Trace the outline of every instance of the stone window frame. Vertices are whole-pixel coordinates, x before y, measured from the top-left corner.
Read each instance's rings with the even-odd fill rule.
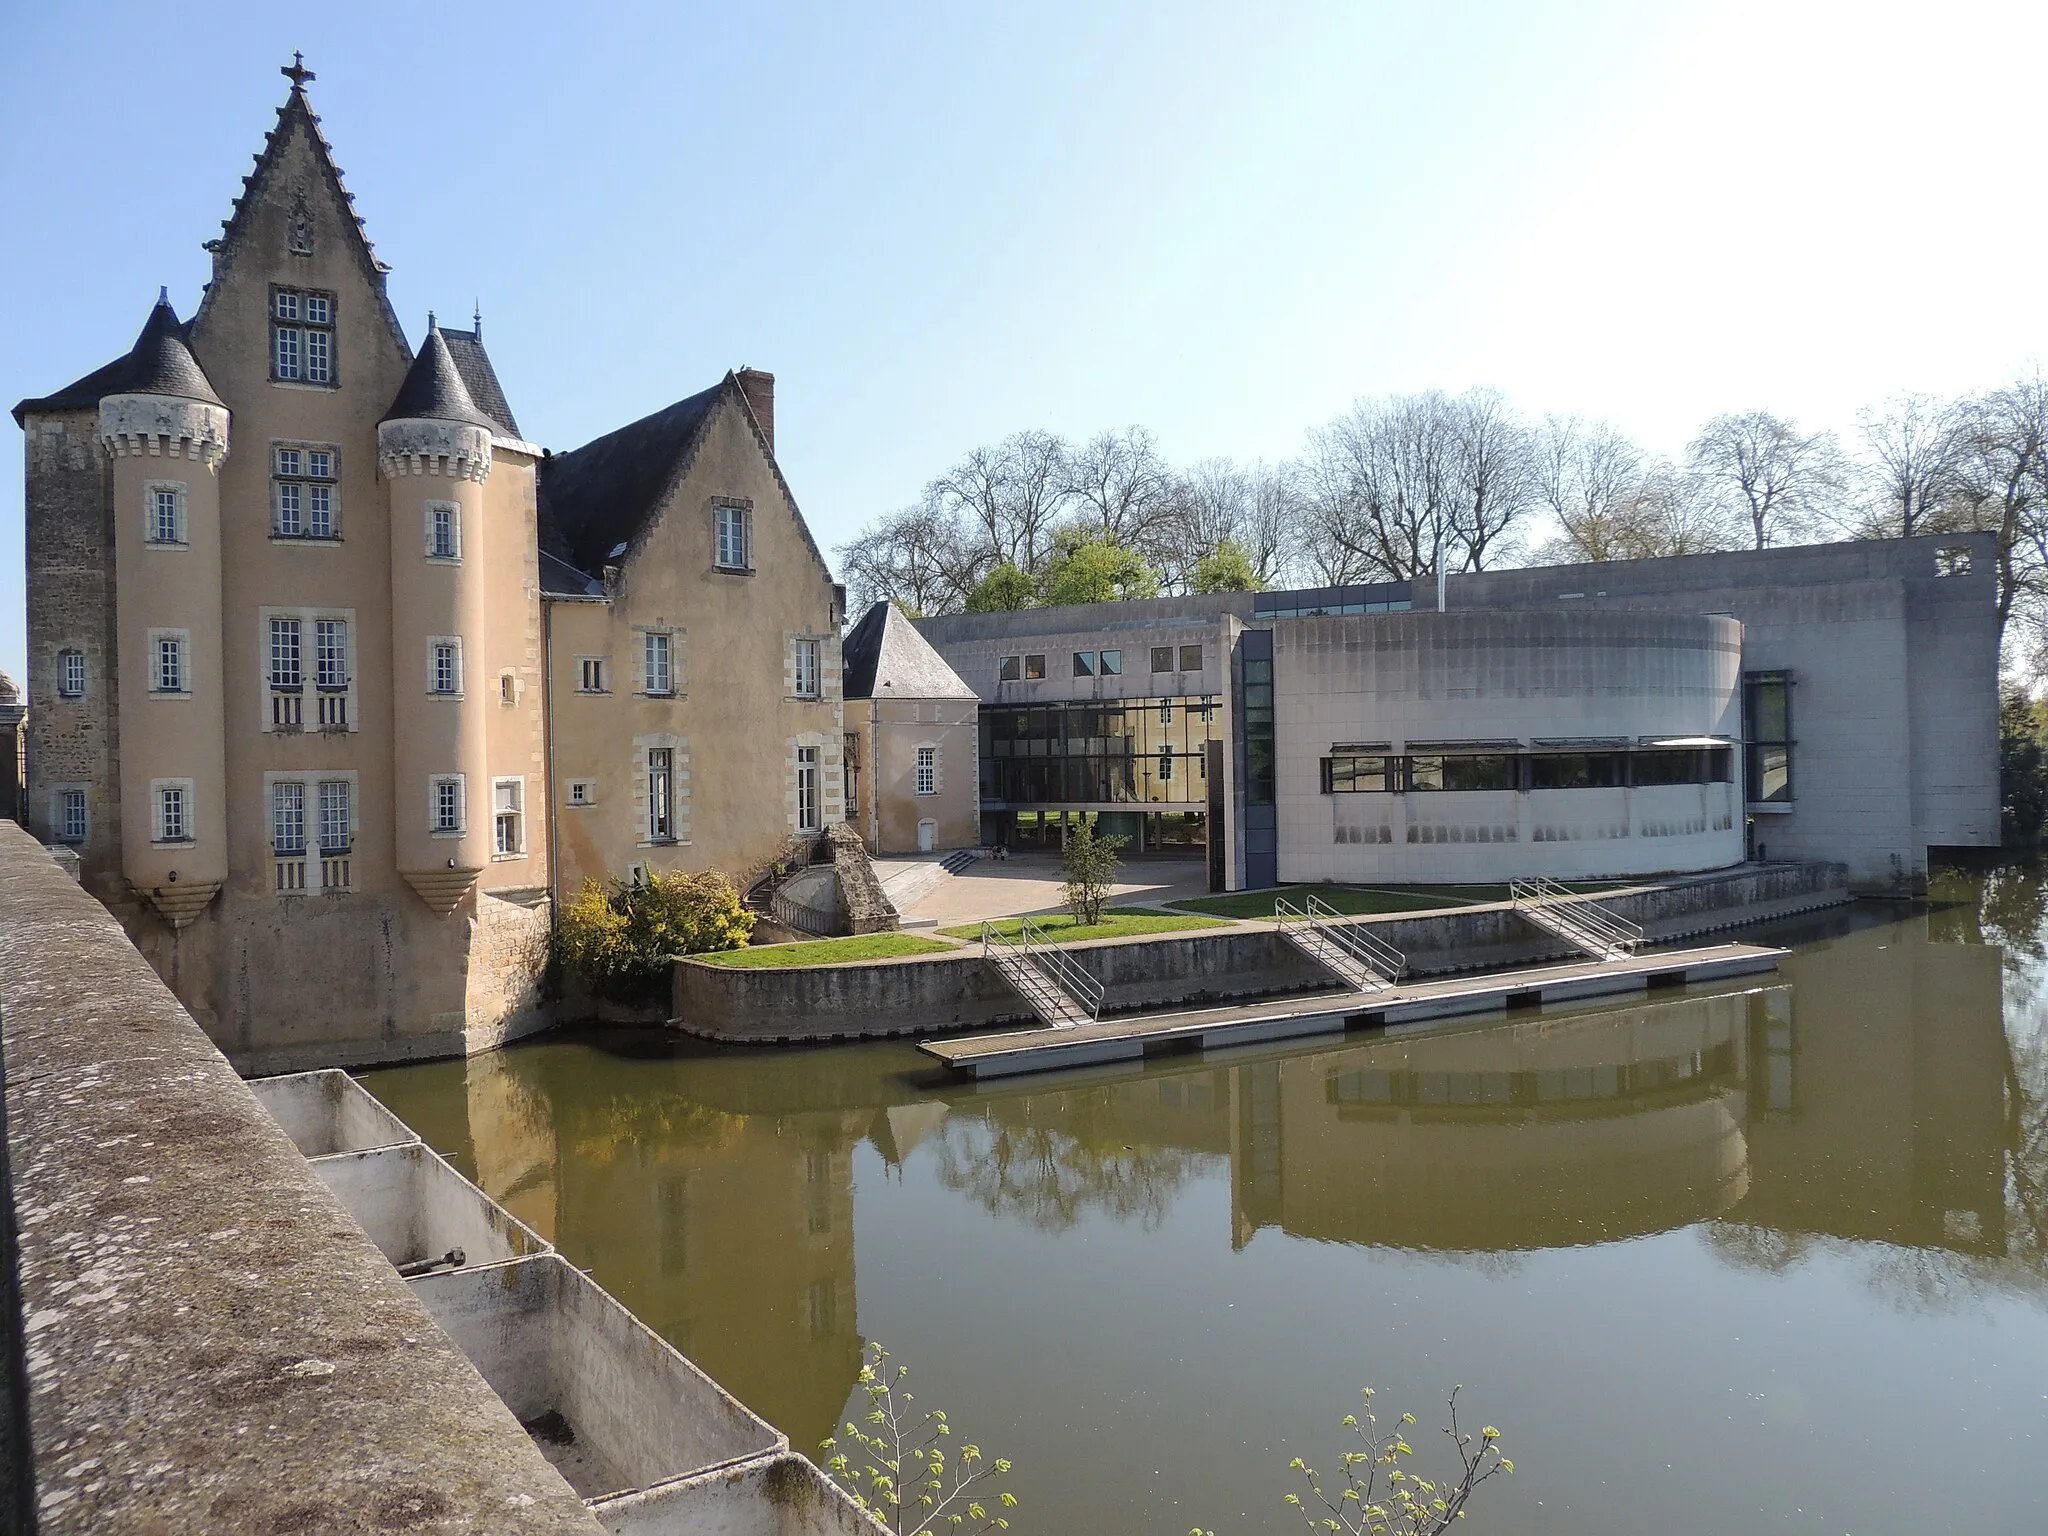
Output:
[[[75,645],[60,648],[57,654],[58,681],[57,686],[57,698],[77,700],[85,698],[89,685],[89,677],[84,648]]]
[[[52,841],[69,846],[86,846],[91,840],[91,783],[83,781],[68,781],[52,784],[50,792],[50,827]],[[79,828],[76,837],[69,835],[68,818],[69,798],[78,796]]]
[[[194,845],[198,840],[196,819],[194,814],[195,786],[192,778],[153,778],[149,784],[152,848],[175,849]],[[176,835],[172,835],[168,815],[172,802],[169,797],[173,793],[177,795],[178,817]]]
[[[459,771],[429,775],[426,802],[426,823],[430,837],[445,840],[460,839],[466,835],[468,805],[465,774]],[[454,790],[453,804],[454,818],[452,825],[441,818],[442,786],[452,786]]]
[[[827,698],[826,677],[826,636],[797,632],[789,637],[790,650],[789,697],[802,702],[818,702]],[[805,688],[804,659],[808,653],[811,663],[809,689]]]
[[[753,575],[757,570],[754,531],[754,505],[750,498],[722,495],[711,498],[709,505],[712,538],[713,570],[724,574]],[[738,531],[739,564],[729,563],[726,531],[729,525],[727,513],[734,514]]]
[[[144,528],[143,540],[145,547],[156,549],[186,549],[190,547],[188,515],[189,485],[182,480],[151,479],[144,482],[143,508]],[[174,497],[172,520],[173,538],[162,538],[158,519],[158,496],[169,491]]]
[[[269,448],[271,518],[269,537],[274,544],[328,546],[342,542],[339,484],[340,447],[335,443],[309,440],[272,439]],[[313,532],[316,494],[324,491],[327,497],[326,532]],[[287,491],[296,494],[298,532],[286,531],[284,520]],[[325,455],[326,471],[316,472],[317,455]]]
[[[452,500],[442,499],[429,499],[423,505],[423,557],[432,562],[444,565],[460,565],[462,561],[462,521],[460,504]],[[449,547],[445,552],[438,546],[436,517],[441,513],[448,514]]]
[[[492,779],[492,851],[490,856],[493,862],[505,862],[525,859],[528,855],[526,777],[522,775],[494,775]],[[516,847],[504,847],[507,816],[510,816]],[[508,788],[514,791],[509,810],[500,804],[500,792]]]
[[[565,780],[564,807],[575,809],[593,808],[597,803],[597,779],[584,777]]]
[[[633,626],[639,637],[636,686],[635,691],[643,697],[667,700],[678,700],[686,697],[683,663],[683,643],[686,631],[678,626],[654,624]],[[649,663],[652,649],[650,641],[657,636],[665,639],[667,687],[658,689],[652,686]]]
[[[192,697],[192,650],[189,630],[181,628],[153,628],[148,631],[148,657],[145,692],[151,698],[174,699],[188,699]],[[163,647],[168,644],[175,647],[177,687],[163,687]]]
[[[845,818],[844,767],[841,757],[841,733],[837,730],[799,732],[787,738],[785,753],[785,823],[792,834],[813,835]],[[818,826],[806,827],[802,824],[800,799],[799,752],[815,748],[818,779]]]
[[[573,692],[588,695],[605,695],[611,693],[610,658],[605,654],[584,654],[573,657],[576,668],[576,682]]]
[[[266,328],[269,382],[281,387],[330,391],[338,388],[341,383],[337,339],[338,315],[338,294],[333,290],[278,283],[269,284]],[[326,378],[309,379],[311,349],[307,333],[323,334],[326,342]],[[281,338],[288,332],[295,338],[295,371],[288,374],[280,367]],[[324,320],[308,319],[309,300],[324,304]]]
[[[634,737],[634,775],[633,797],[637,829],[635,845],[642,848],[685,846],[692,841],[691,814],[691,756],[689,738],[670,732],[655,732]],[[669,752],[668,807],[668,836],[658,837],[653,834],[652,777],[654,767],[650,752],[665,751]]]
[[[459,702],[465,698],[465,666],[462,637],[458,635],[434,635],[428,637],[425,654],[425,687],[427,696],[435,700]],[[452,664],[452,687],[442,688],[442,653],[444,649],[450,653]]]
[[[935,742],[923,742],[914,744],[913,773],[913,793],[919,797],[936,796],[939,792],[940,779],[939,774],[940,744]]]
[[[261,730],[267,734],[294,734],[311,728],[352,735],[361,729],[358,613],[353,607],[311,607],[263,606],[257,614],[257,695]],[[319,686],[319,630],[322,622],[338,622],[344,625],[346,682],[339,688]],[[297,623],[297,686],[279,687],[273,671],[272,623],[279,620]],[[280,708],[274,701],[278,695],[296,701],[297,723],[280,723]],[[338,703],[339,724],[322,725],[322,697]],[[309,726],[304,699],[310,694],[316,701]]]

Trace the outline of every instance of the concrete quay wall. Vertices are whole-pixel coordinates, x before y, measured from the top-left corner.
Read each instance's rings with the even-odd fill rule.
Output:
[[[164,1536],[221,1532],[470,1530],[593,1536],[601,1527],[123,933],[119,922],[16,826],[0,823],[0,1021],[37,1499],[45,1536],[144,1530]]]
[[[978,947],[948,954],[791,969],[735,969],[693,960],[678,961],[673,970],[671,1027],[706,1038],[736,1042],[781,1043],[920,1035],[1034,1022],[1022,999],[985,963]],[[1105,985],[1104,1012],[1194,1007],[1317,990],[1331,985],[1329,976],[1270,927],[1238,927],[1132,940],[1103,940],[1063,947],[1075,961]],[[1846,873],[1840,864],[1759,865],[1601,896],[1603,908],[1643,925],[1652,942],[1675,940],[1848,901]],[[1505,902],[1432,913],[1357,919],[1408,957],[1412,975],[1434,975],[1574,958],[1578,953],[1536,927]]]

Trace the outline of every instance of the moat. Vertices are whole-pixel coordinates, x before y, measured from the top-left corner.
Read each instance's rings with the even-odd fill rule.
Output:
[[[883,1342],[966,1438],[1017,1461],[1018,1532],[1284,1532],[1290,1456],[1330,1465],[1361,1384],[1422,1420],[1416,1448],[1431,1459],[1443,1392],[1460,1382],[1475,1422],[1499,1424],[1519,1472],[1485,1489],[1472,1528],[1534,1533],[1759,1530],[1896,1533],[2030,1527],[2048,1500],[2048,887],[2035,870],[1945,874],[1919,908],[1869,904],[1737,935],[1796,948],[1780,974],[1671,999],[987,1085],[948,1081],[909,1045],[727,1051],[635,1032],[568,1034],[487,1056],[369,1074],[364,1081],[428,1141],[806,1450],[845,1416],[863,1337]]]

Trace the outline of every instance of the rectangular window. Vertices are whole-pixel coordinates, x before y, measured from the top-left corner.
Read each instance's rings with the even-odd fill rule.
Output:
[[[182,693],[186,688],[186,673],[183,640],[171,637],[158,637],[156,644],[155,692]]]
[[[1121,676],[1123,669],[1123,658],[1120,650],[1105,650],[1099,653],[1099,673],[1103,676]]]
[[[671,637],[668,633],[651,632],[644,635],[644,691],[651,695],[668,695],[674,693],[674,685],[671,654]]]
[[[272,290],[272,377],[278,380],[327,385],[334,383],[334,338],[335,302],[332,294],[280,288]]]
[[[1744,680],[1745,756],[1745,793],[1750,803],[1789,803],[1793,798],[1792,754],[1793,742],[1790,719],[1791,673],[1781,671],[1747,673]]]
[[[932,795],[936,793],[936,766],[937,748],[928,746],[919,746],[917,750],[915,773],[915,792],[919,795]]]
[[[303,484],[294,481],[278,483],[276,490],[276,532],[279,537],[296,538],[304,535],[303,512]]]
[[[821,697],[821,647],[819,641],[812,639],[798,639],[795,643],[795,693],[798,698],[815,699]]]
[[[455,503],[433,502],[427,505],[427,554],[429,558],[444,560],[456,560],[460,558],[460,537],[459,508]]]
[[[182,488],[174,485],[160,485],[151,487],[149,495],[149,542],[160,544],[183,544],[187,542]]]
[[[1041,655],[1027,655],[1024,659],[1024,680],[1042,680],[1046,677],[1045,656]]]
[[[668,842],[674,839],[673,793],[674,787],[673,748],[649,748],[648,753],[647,837],[650,842]]]
[[[1021,657],[1012,655],[999,657],[999,681],[1009,682],[1018,681],[1021,677]]]
[[[331,692],[345,691],[349,686],[347,622],[323,619],[315,622],[316,642],[317,688]]]
[[[272,833],[274,854],[281,858],[302,856],[306,850],[306,826],[305,785],[294,781],[281,781],[272,784]]]
[[[1155,646],[1150,648],[1150,670],[1155,674],[1166,673],[1173,670],[1173,649],[1168,646]]]
[[[1188,645],[1184,644],[1179,647],[1179,669],[1184,672],[1203,670],[1203,646],[1199,644]]]
[[[798,747],[796,768],[798,832],[814,832],[821,829],[821,784],[820,749],[816,747]]]
[[[320,847],[324,857],[350,852],[352,840],[352,825],[351,784],[345,780],[320,781],[318,786]]]
[[[302,686],[301,647],[301,625],[298,619],[273,617],[269,622],[270,686],[274,692],[298,692]]]
[[[1531,786],[1536,789],[1603,788],[1621,787],[1628,782],[1628,758],[1620,753],[1585,754],[1543,753],[1531,757]]]
[[[573,807],[587,807],[595,804],[595,781],[586,779],[568,781],[567,790],[567,803]]]
[[[579,691],[587,693],[606,693],[605,669],[604,658],[586,657],[579,660]]]
[[[461,833],[463,826],[463,781],[460,774],[433,779],[431,786],[431,829],[440,833]]]
[[[721,504],[715,509],[716,537],[715,561],[719,568],[730,570],[751,570],[750,519],[748,508]]]
[[[337,456],[333,449],[278,445],[273,448],[272,500],[273,504],[273,536],[278,538],[331,540],[338,537],[338,489],[336,483]]]
[[[60,659],[59,697],[76,698],[83,697],[86,687],[86,674],[85,659],[83,651],[68,649],[60,652]]]
[[[320,484],[312,484],[307,487],[307,506],[306,537],[324,539],[334,537],[332,486]]]
[[[523,825],[523,779],[503,779],[494,782],[495,852],[502,856],[515,856],[524,852]]]
[[[181,842],[191,840],[187,791],[183,786],[163,786],[158,790],[157,811],[157,842]]]
[[[1091,677],[1096,675],[1096,653],[1087,651],[1072,652],[1072,675],[1076,677]]]
[[[87,792],[83,789],[67,789],[61,792],[58,835],[60,841],[71,844],[83,844],[87,839]]]
[[[1398,787],[1397,760],[1383,756],[1342,756],[1322,759],[1322,793],[1391,792]]]
[[[460,646],[456,641],[444,640],[433,642],[431,656],[431,691],[436,694],[455,695],[461,692],[462,687]]]

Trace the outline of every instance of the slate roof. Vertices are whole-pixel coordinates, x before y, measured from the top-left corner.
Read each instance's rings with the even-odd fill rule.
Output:
[[[842,641],[842,692],[844,698],[974,699],[979,696],[958,676],[894,603],[885,600],[874,604]]]
[[[427,336],[388,411],[380,420],[424,419],[459,422],[495,430],[497,424],[475,404],[441,330],[430,320]]]
[[[539,467],[539,498],[542,541],[559,558],[580,569],[597,570],[616,562],[621,546],[630,546],[681,478],[727,383],[722,382],[571,451],[544,458]]]
[[[94,407],[103,397],[116,394],[155,394],[195,399],[224,406],[186,343],[185,332],[166,296],[160,296],[130,352],[49,396],[21,401],[12,411],[18,425],[28,413]]]
[[[523,439],[493,367],[477,332],[443,328],[442,335],[450,354],[474,404],[490,418],[502,434],[510,438]]]
[[[602,583],[544,549],[539,554],[539,584],[543,596],[563,598],[601,598],[605,595]]]

